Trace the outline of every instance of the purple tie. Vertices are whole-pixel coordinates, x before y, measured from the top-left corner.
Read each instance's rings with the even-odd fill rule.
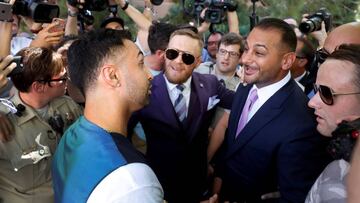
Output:
[[[243,108],[243,110],[240,117],[236,133],[235,137],[237,137],[246,124],[248,119],[248,115],[254,103],[258,99],[257,90],[258,89],[254,89],[252,90],[251,91],[249,97],[246,102]]]

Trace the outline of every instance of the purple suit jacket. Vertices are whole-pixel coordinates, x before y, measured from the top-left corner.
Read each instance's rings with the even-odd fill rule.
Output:
[[[208,103],[210,98],[216,95],[220,101],[216,104],[230,110],[234,93],[221,85],[215,76],[206,74],[192,73],[190,101],[188,109],[188,115],[184,123],[180,122],[175,112],[169,96],[164,75],[160,74],[153,79],[151,92],[152,92],[149,105],[135,113],[130,123],[134,123],[140,121],[146,134],[147,146],[147,159],[149,164],[155,172],[165,192],[165,199],[171,202],[199,202],[202,194],[205,190],[206,185],[207,163],[206,152],[208,141],[208,129],[216,108],[208,109]]]

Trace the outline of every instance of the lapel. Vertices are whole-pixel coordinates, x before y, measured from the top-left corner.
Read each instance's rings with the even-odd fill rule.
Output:
[[[242,111],[242,108],[240,108],[236,111],[236,122],[232,122],[231,130],[230,135],[228,139],[228,143],[229,149],[227,153],[227,157],[229,156],[241,148],[255,136],[263,127],[274,119],[279,114],[280,114],[283,108],[285,100],[289,97],[294,88],[295,82],[291,80],[272,96],[267,100],[255,114],[252,119],[251,119],[240,133],[235,140],[235,135],[240,115]],[[246,95],[244,94],[240,99],[242,107],[243,107],[248,94],[251,87],[246,87],[245,92],[246,90]]]
[[[189,143],[197,133],[198,130],[201,124],[203,116],[207,109],[207,105],[209,97],[209,92],[210,94],[209,88],[205,82],[200,78],[198,74],[192,74],[191,89],[190,100],[188,110],[188,115],[187,119],[186,128],[187,133],[190,137],[189,138]]]
[[[162,121],[163,121],[175,128],[181,128],[180,122],[177,116],[169,95],[165,79],[163,73],[160,73],[159,75],[155,77],[152,83],[152,88],[151,101],[155,101],[155,103],[150,105],[154,105],[155,106],[150,109],[155,109],[155,111],[150,112],[154,114],[159,114]]]

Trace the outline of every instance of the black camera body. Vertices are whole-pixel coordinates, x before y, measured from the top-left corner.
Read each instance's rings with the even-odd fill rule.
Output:
[[[53,18],[55,18],[59,17],[59,15],[60,11],[59,6],[47,3],[41,0],[16,0],[12,8],[12,10],[13,14],[20,15],[32,18],[35,22],[40,23],[51,23]]]
[[[302,22],[299,26],[299,30],[303,33],[305,34],[320,30],[321,30],[321,24],[324,20],[326,31],[329,31],[332,27],[332,15],[324,8],[322,8],[318,10],[318,11],[311,15],[307,17],[309,19],[304,22]]]
[[[82,5],[82,10],[97,11],[102,11],[109,7],[108,1],[106,0],[85,0],[85,3],[80,5]],[[72,6],[77,7],[78,3],[77,0],[68,0],[68,3]]]
[[[218,24],[220,23],[224,20],[226,11],[235,11],[237,8],[237,4],[236,0],[207,0],[203,1],[204,6],[208,8],[205,13],[205,20],[209,22],[214,24]]]

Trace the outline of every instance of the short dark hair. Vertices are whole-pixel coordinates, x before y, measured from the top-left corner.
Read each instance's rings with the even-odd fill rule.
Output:
[[[81,91],[85,96],[85,93],[95,82],[97,80],[99,68],[105,59],[110,56],[123,53],[118,51],[124,46],[124,40],[131,40],[131,35],[129,31],[123,30],[101,29],[93,30],[83,35],[77,40],[73,42],[69,49],[67,54],[68,62],[68,66],[70,78],[72,83],[76,85]]]
[[[359,89],[360,91],[360,44],[342,44],[332,53],[328,56],[326,60],[331,59],[339,60],[343,61],[347,61],[353,63],[355,67],[355,71],[354,76],[355,74],[355,80],[354,82]]]
[[[289,50],[287,51],[295,52],[297,43],[297,38],[293,28],[287,23],[284,21],[280,19],[274,18],[265,18],[259,22],[255,27],[255,28],[263,30],[271,30],[273,29],[279,31],[281,34],[281,41],[284,46]]]
[[[243,50],[244,44],[243,38],[238,34],[231,32],[222,36],[220,43],[218,45],[219,48],[221,44],[223,44],[227,46],[230,45],[238,45],[240,46],[239,53],[241,54]]]
[[[312,63],[314,59],[315,53],[315,49],[314,47],[308,39],[304,37],[298,37],[296,38],[304,44],[301,50],[300,51],[302,55],[301,56],[301,57],[305,57],[307,60],[308,61],[306,65],[306,69],[309,70]]]
[[[28,47],[19,51],[16,55],[20,56],[22,57],[23,71],[10,77],[15,87],[21,92],[28,92],[30,87],[34,81],[49,81],[53,76],[58,75],[62,71],[64,67],[62,59],[60,54],[58,54],[51,49],[34,47]]]
[[[163,50],[163,51],[167,48],[171,34],[177,29],[176,26],[168,23],[157,22],[155,20],[150,27],[148,35],[148,40],[147,38],[149,48],[152,54],[153,54],[158,50]]]

